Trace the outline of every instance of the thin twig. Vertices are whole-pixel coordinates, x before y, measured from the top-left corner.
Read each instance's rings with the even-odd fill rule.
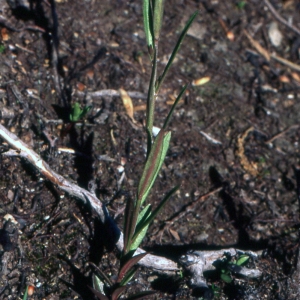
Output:
[[[300,125],[298,124],[294,124],[296,125],[293,125],[289,127],[281,132],[277,134],[265,142],[265,144],[269,144],[273,142],[275,140],[283,135],[292,129],[295,129],[299,127]]]
[[[197,251],[190,252],[185,255],[181,256],[180,263],[190,272],[191,276],[190,283],[193,288],[197,288],[206,289],[208,288],[206,281],[203,275],[204,272],[216,270],[214,262],[223,258],[225,253],[229,254],[233,257],[240,254],[245,254],[254,258],[258,257],[257,253],[251,251],[247,252],[240,250],[232,248],[219,250],[211,251]],[[259,269],[254,269],[240,268],[238,272],[246,277],[251,278],[257,278],[261,277],[262,273]]]
[[[101,221],[112,230],[117,238],[116,246],[119,251],[123,251],[123,234],[116,225],[112,218],[110,217],[106,208],[95,195],[81,188],[65,179],[60,175],[56,173],[43,161],[39,155],[32,150],[16,136],[7,130],[4,126],[0,124],[0,137],[10,144],[14,149],[2,154],[3,155],[12,155],[22,157],[26,159],[46,177],[50,181],[60,189],[85,202],[88,202],[99,216]],[[216,260],[221,259],[225,252],[229,252],[234,255],[241,250],[233,249],[220,249],[222,250],[203,251],[191,253],[182,256],[180,260],[182,266],[191,271],[191,282],[194,287],[204,287],[208,288],[203,272],[214,269],[213,262]],[[139,263],[140,265],[152,268],[161,273],[168,274],[173,274],[179,270],[176,263],[169,259],[150,254],[147,254]],[[174,222],[188,212],[192,210],[197,203],[204,200],[209,196],[221,190],[221,187],[201,196],[194,202],[187,206],[186,210],[175,218],[170,220]],[[260,276],[260,271],[250,269],[245,276],[250,278],[254,276]],[[137,248],[135,255],[146,252],[140,248]]]
[[[88,96],[92,98],[97,98],[109,96],[112,97],[118,97],[120,96],[120,92],[118,90],[108,89],[103,89],[105,90],[101,90],[92,92],[83,92],[76,90],[75,92],[76,96],[82,97],[86,97]],[[135,91],[127,91],[127,94],[132,98],[147,99],[147,95],[143,93]]]
[[[22,50],[31,54],[35,54],[35,52],[26,48],[19,45],[20,44],[15,44],[16,47]]]
[[[287,27],[292,30],[300,36],[300,30],[292,25],[280,16],[278,13],[269,1],[270,0],[264,0],[265,3],[275,18],[276,19],[280,22]]]
[[[252,223],[256,222],[269,223],[279,222],[290,223],[297,223],[295,224],[299,223],[299,220],[295,220],[279,219],[255,219],[251,221]]]
[[[290,68],[300,72],[300,66],[296,64],[273,53],[270,54],[268,50],[267,50],[258,43],[260,42],[258,42],[252,38],[250,34],[245,30],[244,29],[244,33],[254,48],[263,56],[264,56],[267,61],[270,61],[270,57],[271,58],[281,63],[282,64],[287,66],[290,67]]]
[[[98,215],[102,223],[111,229],[113,235],[116,241],[116,246],[119,251],[123,251],[123,235],[112,218],[110,216],[105,206],[95,195],[84,189],[67,180],[63,177],[52,170],[48,164],[34,151],[31,149],[21,140],[15,135],[9,131],[2,125],[0,123],[0,137],[3,139],[15,149],[4,153],[2,155],[22,157],[26,159],[43,175],[51,182],[57,186],[58,188],[72,196],[76,197],[86,203],[88,202]],[[160,272],[166,273],[171,272],[178,271],[177,263],[171,260],[166,258],[148,254],[140,262],[141,265],[153,268]],[[144,253],[145,251],[139,248],[137,249],[136,254]]]
[[[214,144],[222,145],[222,142],[219,141],[213,138],[208,134],[203,131],[200,131],[200,135],[201,134],[207,139]]]
[[[300,66],[288,60],[276,55],[277,54],[271,53],[270,55],[272,59],[273,59],[287,66],[296,71],[300,72]]]

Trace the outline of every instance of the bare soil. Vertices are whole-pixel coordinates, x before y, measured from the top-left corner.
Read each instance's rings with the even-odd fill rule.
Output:
[[[180,183],[180,190],[170,201],[151,227],[142,247],[153,253],[176,260],[188,250],[224,249],[231,247],[260,252],[260,259],[248,263],[264,272],[260,279],[235,278],[231,284],[224,283],[216,273],[208,277],[208,282],[220,289],[214,299],[297,299],[291,285],[299,243],[299,206],[297,195],[300,179],[299,165],[300,73],[292,68],[273,59],[268,60],[258,53],[245,34],[245,30],[266,50],[300,66],[300,36],[277,21],[283,39],[275,46],[268,34],[275,19],[263,1],[197,1],[167,0],[159,53],[161,72],[186,21],[196,9],[200,12],[179,53],[157,101],[155,126],[161,127],[174,99],[184,84],[209,75],[210,81],[203,86],[191,85],[175,113],[170,126],[172,133],[171,145],[162,171],[149,200],[155,206],[172,187]],[[41,155],[55,171],[86,189],[93,187],[100,200],[104,202],[122,229],[125,200],[135,193],[145,159],[144,109],[151,69],[143,29],[141,1],[101,0],[57,0],[53,11],[53,1],[0,0],[0,69],[1,123]],[[0,231],[1,299],[21,299],[28,283],[36,286],[32,299],[95,299],[88,286],[92,286],[93,263],[113,279],[118,270],[118,254],[115,249],[106,246],[109,239],[92,209],[58,190],[54,185],[48,182],[25,160],[0,155]],[[192,290],[188,285],[188,274],[169,278],[154,273],[151,269],[140,268],[128,292],[150,289],[157,291],[156,299],[194,299]],[[271,1],[280,15],[300,29],[300,7],[298,1],[275,1]],[[131,93],[137,122],[133,123],[127,115],[120,97],[113,95],[120,87]],[[92,107],[84,121],[69,125],[69,115],[74,102]],[[16,219],[16,225],[3,219],[8,213]],[[194,202],[193,208],[181,217],[176,217]],[[2,154],[10,148],[3,141],[0,145]],[[227,38],[226,29],[234,33],[234,41]],[[106,95],[98,96],[93,92],[107,90]],[[125,179],[119,169],[122,163],[125,168]],[[200,197],[217,189],[209,197]]]

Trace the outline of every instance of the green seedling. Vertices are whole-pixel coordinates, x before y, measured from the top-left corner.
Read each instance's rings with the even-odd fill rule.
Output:
[[[240,267],[248,262],[249,258],[249,256],[247,255],[243,255],[239,256],[237,260],[235,260],[231,261],[231,259],[230,255],[226,254],[225,255],[226,257],[221,261],[220,261],[214,265],[220,270],[220,278],[226,283],[230,283],[233,281],[232,274],[233,270],[234,272],[235,267]]]
[[[189,28],[197,15],[197,12],[192,15],[183,30],[167,64],[161,76],[157,77],[157,56],[164,6],[164,0],[143,0],[143,7],[144,24],[146,36],[146,40],[152,64],[152,71],[149,84],[146,114],[147,152],[147,157],[144,169],[138,187],[135,199],[128,199],[124,219],[124,245],[123,260],[125,261],[133,256],[134,252],[138,248],[147,232],[149,224],[151,223],[170,197],[175,193],[178,187],[173,188],[163,199],[156,209],[152,210],[151,204],[144,204],[160,171],[166,156],[168,150],[171,137],[171,132],[167,130],[173,112],[180,99],[186,90],[187,86],[183,87],[165,120],[163,127],[157,136],[154,141],[152,132],[153,130],[155,103],[159,89],[164,80]],[[141,211],[142,205],[144,207]]]
[[[226,268],[222,269],[221,270],[220,278],[226,283],[231,283],[233,280],[231,275],[231,271],[230,271]]]
[[[72,107],[71,112],[69,115],[69,123],[65,124],[61,132],[61,138],[63,138],[73,129],[75,124],[83,119],[87,114],[91,108],[91,106],[85,106],[82,110],[79,103],[77,102],[76,101]]]
[[[4,53],[5,49],[5,46],[2,44],[0,44],[0,54]]]
[[[153,136],[153,131],[155,103],[160,88],[179,50],[185,36],[192,23],[196,17],[198,12],[194,13],[188,21],[181,34],[176,44],[168,62],[165,68],[160,76],[157,75],[157,67],[158,61],[157,57],[164,10],[164,0],[143,0],[143,14],[147,45],[150,58],[152,65],[152,69],[148,91],[146,114],[147,149],[146,158],[143,171],[139,182],[135,197],[127,199],[124,220],[124,247],[121,259],[119,274],[115,283],[110,282],[103,276],[94,280],[94,287],[92,290],[97,297],[102,300],[112,299],[117,300],[125,290],[125,285],[131,280],[135,273],[137,264],[146,254],[133,255],[142,242],[146,234],[150,224],[161,210],[174,193],[178,190],[179,186],[172,188],[163,198],[160,203],[156,208],[152,209],[151,204],[147,203],[147,199],[162,167],[168,151],[171,137],[171,132],[167,129],[176,106],[187,88],[187,84],[183,87],[165,120],[164,124],[155,139]],[[79,104],[75,103],[70,119],[73,122],[82,116],[83,112],[88,112],[81,110]],[[134,295],[126,299],[138,299],[145,298],[154,292],[146,291]],[[103,287],[104,281],[109,291],[106,293]]]
[[[93,276],[93,288],[89,287],[90,289],[98,299],[103,300],[116,300],[120,298],[126,289],[125,285],[128,281],[125,280],[125,276],[123,279],[125,283],[121,286],[122,282],[114,282],[116,283],[111,282],[111,280],[107,278],[103,280],[107,281],[106,282],[105,284],[98,276],[94,275]],[[155,293],[152,291],[144,291],[135,294],[125,299],[128,299],[126,300],[141,299],[145,299],[149,296],[153,295]],[[121,272],[120,271],[118,281],[119,281],[121,275],[125,273]],[[132,277],[128,278],[130,280],[131,278]],[[123,266],[123,270],[125,270],[124,268]],[[130,273],[128,272],[126,271],[126,273]]]
[[[78,121],[83,119],[89,111],[92,108],[89,106],[85,106],[82,110],[79,103],[77,102],[75,102],[72,108],[69,118],[70,118],[70,122],[74,122],[72,123],[78,122]]]
[[[121,268],[129,263],[133,266],[137,263],[133,259],[135,258],[134,253],[141,243],[146,234],[150,224],[161,210],[173,194],[179,189],[178,185],[168,192],[157,207],[153,211],[150,204],[146,204],[146,200],[160,171],[166,156],[168,150],[171,137],[171,132],[167,128],[174,110],[180,99],[186,90],[187,86],[183,87],[165,120],[163,127],[157,136],[154,141],[152,133],[154,120],[155,101],[161,85],[179,49],[183,39],[197,14],[193,14],[184,29],[172,53],[168,63],[160,77],[157,77],[157,55],[164,8],[164,0],[144,0],[143,5],[144,24],[146,35],[146,40],[152,65],[152,71],[148,91],[146,115],[147,149],[147,157],[140,181],[138,187],[135,199],[128,199],[124,219],[124,249],[121,262]],[[131,277],[134,272],[131,267],[127,275],[123,277]]]
[[[211,288],[212,290],[214,295],[214,299],[219,299],[219,298],[221,295],[221,288],[213,284],[212,283]]]
[[[248,261],[250,257],[247,255],[241,255],[237,260],[232,263],[235,265],[240,266],[245,265]]]
[[[238,9],[242,9],[240,10],[244,9],[244,8],[247,3],[246,1],[239,1],[236,5]]]

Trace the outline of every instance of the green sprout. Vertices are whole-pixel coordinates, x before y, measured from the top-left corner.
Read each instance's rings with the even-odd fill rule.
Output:
[[[221,273],[220,276],[221,279],[226,283],[230,283],[233,281],[232,276],[232,270],[234,266],[238,266],[239,267],[247,263],[250,257],[248,255],[244,255],[239,256],[237,260],[230,261],[230,256],[226,255],[225,259],[221,261],[219,268]]]
[[[0,44],[0,54],[4,53],[5,49],[5,46],[2,44]]]
[[[138,187],[135,199],[128,199],[124,219],[125,223],[124,228],[124,242],[123,263],[132,257],[136,249],[138,248],[146,234],[150,224],[161,210],[171,196],[178,190],[178,186],[173,188],[165,196],[159,205],[152,211],[151,204],[144,204],[160,171],[166,156],[168,150],[171,137],[171,132],[167,130],[168,125],[177,104],[186,90],[187,84],[183,87],[165,120],[163,127],[154,140],[153,133],[155,103],[160,88],[170,68],[187,32],[195,18],[198,12],[194,13],[188,21],[181,34],[176,44],[168,62],[160,77],[157,73],[157,67],[158,61],[157,56],[164,9],[164,0],[143,0],[143,7],[144,27],[146,35],[146,40],[152,65],[152,71],[148,91],[146,115],[147,149],[147,157],[144,168]],[[144,207],[141,211],[142,205]]]
[[[71,122],[75,123],[84,118],[91,108],[90,106],[85,106],[82,110],[79,103],[77,102],[75,102],[73,106],[69,117]]]
[[[246,1],[239,1],[236,5],[238,9],[243,10],[241,9],[245,9],[244,8],[247,3]]]
[[[149,54],[152,65],[152,70],[149,82],[146,113],[147,153],[143,171],[140,178],[135,197],[127,199],[124,220],[124,246],[121,258],[120,270],[117,278],[115,282],[109,282],[104,274],[101,274],[101,278],[95,278],[93,293],[100,299],[107,299],[117,300],[125,290],[125,286],[132,278],[137,270],[136,265],[147,253],[135,255],[135,252],[142,242],[151,223],[167,202],[172,196],[178,190],[179,186],[175,186],[166,194],[157,207],[153,208],[147,200],[156,179],[164,163],[169,147],[171,136],[171,132],[167,129],[173,113],[180,99],[187,89],[187,84],[182,88],[168,114],[165,119],[164,124],[155,138],[153,135],[153,131],[155,104],[160,88],[171,66],[187,32],[198,13],[197,11],[191,16],[184,28],[176,44],[168,62],[161,75],[157,74],[159,40],[162,25],[164,6],[164,0],[143,0],[143,9],[144,27],[146,35],[146,40]],[[83,112],[80,108],[79,104],[75,103],[70,119],[74,121],[82,117]],[[154,293],[150,291],[144,291],[132,296],[127,299],[141,299]],[[109,292],[105,294],[103,286],[100,281],[105,283],[108,288]]]

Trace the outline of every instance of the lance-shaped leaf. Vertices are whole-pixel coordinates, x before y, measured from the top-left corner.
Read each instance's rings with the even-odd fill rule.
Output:
[[[132,268],[134,266],[145,256],[147,255],[147,253],[144,253],[134,256],[125,263],[121,269],[119,273],[117,281],[118,283],[122,282],[122,281],[126,275]]]
[[[127,255],[131,245],[131,240],[135,230],[136,224],[137,215],[138,211],[136,213],[135,202],[131,197],[127,199],[127,200],[124,218],[124,246],[123,255]]]
[[[104,284],[101,280],[97,275],[93,274],[92,279],[93,284],[93,288],[100,292],[104,294]]]
[[[111,281],[109,277],[107,277],[105,273],[93,263],[91,262],[90,261],[90,265],[94,267],[99,275],[93,274],[92,278],[93,282],[93,288],[103,293],[104,293],[104,286],[108,286],[109,287],[113,286],[113,282]]]
[[[82,111],[80,117],[81,120],[84,116],[85,118],[85,115],[89,112],[92,107],[93,106],[85,106]]]
[[[111,300],[117,300],[122,293],[126,290],[126,287],[124,286],[122,286],[118,288],[112,293],[111,298]]]
[[[23,300],[27,300],[28,294],[28,285],[27,285],[23,298]]]
[[[158,63],[153,63],[152,71],[149,86],[147,98],[146,122],[146,128],[149,133],[151,138],[149,142],[149,136],[147,136],[148,140],[147,145],[148,146],[147,151],[147,155],[149,152],[149,143],[150,143],[152,139],[152,135],[154,118],[154,112],[156,96],[155,93],[155,85],[157,74],[157,64]],[[156,51],[154,51],[153,57],[153,61],[157,62],[156,61],[157,57]]]
[[[137,236],[132,239],[131,248],[130,246],[130,251],[134,251],[139,247],[143,240],[148,230],[149,225],[145,226],[142,227],[142,228],[137,235]]]
[[[171,136],[171,132],[167,132],[162,129],[156,138],[146,162],[145,168],[144,168],[141,179],[139,184],[137,196],[137,206],[140,207],[143,203],[147,197],[151,189],[160,170],[166,155],[168,149]]]
[[[154,220],[158,213],[159,213],[166,203],[170,198],[179,188],[179,186],[176,186],[166,194],[166,195],[160,203],[153,212],[149,214],[147,218],[143,218],[136,230],[136,231],[132,239],[132,245],[137,245],[135,244],[139,243],[135,249],[139,246],[142,241],[141,238],[142,236],[142,240],[144,238],[145,234],[143,235],[145,229],[147,230],[150,223]]]
[[[182,89],[178,96],[177,97],[171,108],[171,109],[164,123],[163,128],[166,129],[170,121],[174,111],[176,107],[182,96],[186,90],[188,85],[185,85]]]
[[[196,11],[190,18],[187,23],[182,32],[172,53],[166,66],[162,74],[158,79],[156,86],[156,92],[157,94],[159,90],[175,58],[177,53],[179,50],[186,34],[188,31],[188,30],[192,24],[198,13],[198,11]]]
[[[153,18],[151,9],[150,2],[149,0],[143,0],[143,15],[144,27],[148,49],[150,56],[152,56],[152,52],[154,47],[153,28]]]
[[[159,38],[162,25],[163,14],[164,8],[164,0],[156,0],[154,1],[154,5],[153,28],[155,42],[159,40]]]
[[[135,236],[137,231],[139,234],[138,236],[131,240],[131,242],[130,251],[134,252],[139,246],[144,238],[147,232],[149,226],[144,226],[144,224],[151,214],[151,206],[149,203],[139,214],[137,220],[137,225],[135,231]]]
[[[151,204],[147,204],[139,214],[138,216],[136,229],[135,232],[135,233],[144,227],[143,225],[148,218],[151,214]]]
[[[109,298],[100,292],[94,289],[89,286],[88,286],[90,290],[95,294],[93,295],[96,295],[98,299],[103,300],[109,300]]]
[[[133,266],[132,269],[129,270],[125,275],[123,279],[120,283],[121,286],[125,286],[127,283],[131,281],[136,272],[138,268],[138,266]]]
[[[241,266],[242,265],[248,261],[250,257],[247,255],[241,255],[237,261],[236,264],[237,266]]]

